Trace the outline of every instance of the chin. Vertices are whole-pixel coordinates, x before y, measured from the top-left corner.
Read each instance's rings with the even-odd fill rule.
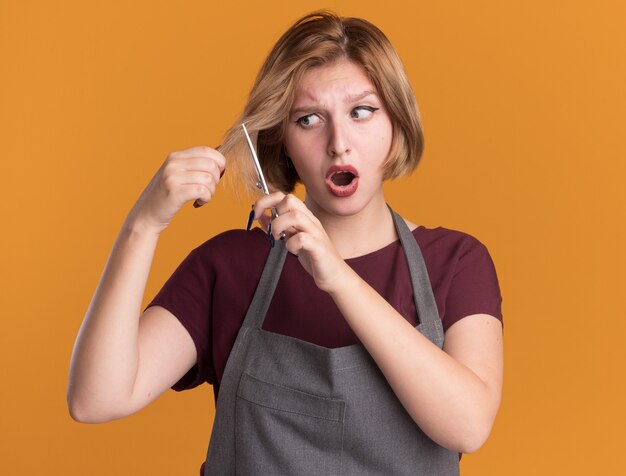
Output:
[[[375,198],[371,196],[369,200],[357,193],[356,193],[348,197],[337,197],[329,193],[327,195],[324,200],[320,202],[316,202],[316,206],[320,209],[329,214],[342,217],[351,217],[357,215],[370,206]]]

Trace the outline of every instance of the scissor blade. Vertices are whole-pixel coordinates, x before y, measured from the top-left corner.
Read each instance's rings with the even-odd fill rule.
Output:
[[[261,188],[264,194],[269,195],[269,190],[267,184],[263,175],[261,167],[254,147],[246,127],[244,123],[242,123],[242,127],[244,131],[248,144],[253,160],[254,165],[258,178]]]
[[[249,135],[246,127],[244,123],[242,123],[242,127],[244,131],[248,144],[253,160],[253,162],[257,175],[259,181],[260,187],[265,195],[269,195],[269,190],[262,171],[256,152]],[[271,208],[271,213],[273,218],[277,218],[278,214],[275,208]]]

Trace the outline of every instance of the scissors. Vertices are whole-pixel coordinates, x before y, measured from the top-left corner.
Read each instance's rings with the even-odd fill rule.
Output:
[[[258,179],[256,185],[259,189],[263,191],[264,195],[269,195],[269,190],[265,179],[254,147],[246,127],[244,123],[242,123],[242,127],[247,140],[248,145],[252,156],[254,166]],[[271,208],[272,218],[277,218],[278,214],[275,208]]]
[[[269,190],[264,176],[255,150],[248,132],[246,128],[244,123],[242,123],[242,127],[246,137],[249,148],[251,152],[253,163],[257,176],[257,180],[256,187],[263,191],[264,195],[269,195]],[[278,214],[275,208],[271,209],[272,218],[277,218]],[[193,204],[196,209],[201,205],[199,200],[196,200]]]
[[[269,195],[269,190],[265,179],[254,147],[246,127],[244,123],[242,123],[242,127],[247,140],[253,161],[254,167],[256,171],[258,179],[256,186],[263,191],[264,195]],[[271,231],[272,224],[270,220],[268,227],[268,235],[272,249],[276,243]],[[273,206],[270,210],[273,219],[277,218],[278,214],[275,208]],[[285,234],[284,231],[281,235],[281,239],[285,238]],[[249,221],[247,229],[249,229],[250,221]]]
[[[250,150],[253,161],[253,164],[258,178],[256,185],[262,191],[264,195],[269,195],[269,189],[261,168],[256,152],[248,132],[244,123],[241,123]],[[274,239],[271,233],[271,220],[268,226],[268,235],[272,248],[274,245]],[[275,208],[273,206],[270,210],[273,219],[277,218],[278,214]],[[245,229],[249,229],[253,218],[253,211],[249,218],[247,228]],[[195,200],[194,205],[196,208],[200,206],[199,200]],[[284,239],[286,234],[281,233],[281,238]]]

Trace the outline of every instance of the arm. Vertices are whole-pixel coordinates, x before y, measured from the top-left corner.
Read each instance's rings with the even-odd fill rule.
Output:
[[[284,232],[288,250],[296,255],[303,266],[311,275],[319,288],[329,293],[348,323],[372,356],[408,413],[426,434],[437,443],[451,450],[467,453],[475,451],[483,444],[490,432],[499,406],[502,386],[502,327],[498,319],[486,314],[469,315],[452,325],[445,334],[444,348],[440,349],[418,331],[383,298],[354,272],[339,255],[319,221],[296,197],[275,193],[258,200],[255,209],[260,222],[266,226],[269,218],[260,211],[276,206],[280,216],[272,221],[272,232],[277,240]]]
[[[207,203],[213,194],[225,162],[220,153],[205,147],[198,147],[170,154],[131,211],[119,234],[78,334],[71,360],[67,397],[70,413],[75,420],[83,422],[102,422],[122,417],[137,411],[162,393],[185,373],[194,363],[196,358],[195,347],[188,333],[172,314],[160,307],[149,308],[140,318],[140,307],[159,235],[184,203],[194,199]]]
[[[127,416],[142,408],[176,382],[196,361],[196,351],[192,339],[179,321],[168,311],[157,306],[149,308],[139,319],[141,303],[157,239],[153,235],[125,225],[118,237],[77,337],[70,366],[70,374],[68,388],[68,403],[70,414],[75,420],[86,423],[99,423]]]
[[[344,278],[336,280],[337,286],[329,292],[343,315],[376,362],[406,410],[425,433],[440,445],[452,450],[467,453],[475,452],[489,436],[500,402],[502,383],[502,324],[491,315],[481,314],[465,317],[449,328],[445,335],[444,350],[440,349],[420,333],[355,273],[348,266]]]

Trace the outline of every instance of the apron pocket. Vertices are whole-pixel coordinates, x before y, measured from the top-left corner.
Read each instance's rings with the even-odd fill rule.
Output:
[[[287,474],[328,475],[340,473],[343,438],[343,426],[345,407],[345,401],[317,396],[287,387],[262,381],[245,373],[241,377],[237,393],[236,412],[236,475],[263,474]]]

